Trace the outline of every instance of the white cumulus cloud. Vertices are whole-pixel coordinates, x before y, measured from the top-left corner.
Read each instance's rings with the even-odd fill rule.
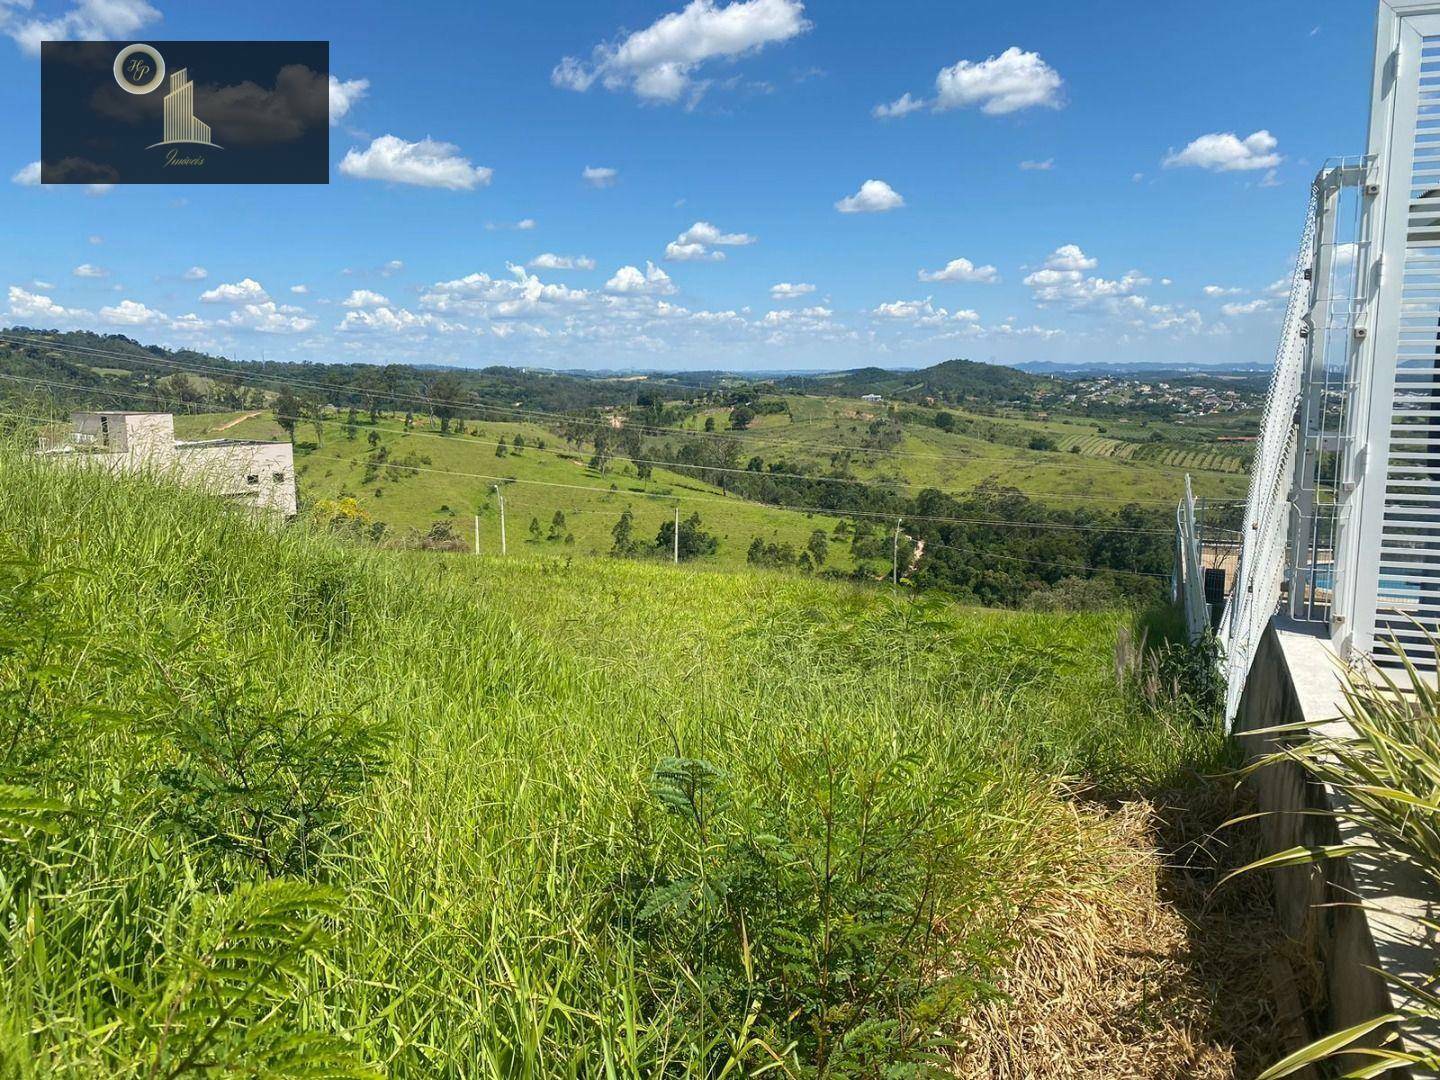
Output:
[[[935,306],[930,298],[920,300],[905,300],[883,303],[872,309],[871,314],[876,317],[884,319],[913,322],[921,325],[934,326],[949,321],[968,323],[978,322],[979,314],[973,310],[965,309],[952,312],[942,307]]]
[[[458,279],[435,283],[421,297],[421,305],[443,314],[459,314],[482,317],[513,317],[530,314],[546,315],[561,309],[583,305],[590,298],[587,290],[544,282],[521,266],[509,264],[510,278],[493,278],[484,272],[475,272]]]
[[[885,212],[906,206],[904,198],[885,181],[876,179],[869,179],[864,182],[855,194],[844,197],[835,203],[836,209],[843,213],[862,213]]]
[[[698,221],[678,236],[676,240],[667,245],[664,258],[674,261],[721,261],[726,257],[724,252],[711,249],[715,247],[746,246],[756,243],[756,237],[746,233],[725,233],[709,222]]]
[[[182,276],[185,280],[194,281],[205,280],[208,276],[208,272],[206,268],[197,265],[191,267],[184,272]]]
[[[992,265],[975,266],[969,259],[961,257],[949,261],[942,269],[931,271],[921,269],[918,273],[918,279],[923,282],[953,282],[990,284],[999,281],[999,276],[996,267]]]
[[[567,55],[551,72],[554,86],[584,92],[597,83],[611,91],[629,90],[644,102],[673,103],[687,97],[692,103],[705,91],[709,81],[696,78],[698,68],[712,60],[735,60],[775,43],[787,41],[810,29],[801,0],[738,0],[722,6],[711,0],[692,0],[682,10],[666,14],[646,28],[594,47],[589,61]]]
[[[722,261],[727,257],[723,251],[709,251],[703,244],[695,243],[683,244],[673,240],[666,247],[664,257],[671,261]]]
[[[369,290],[359,289],[352,291],[348,297],[341,303],[343,307],[358,309],[365,308],[386,307],[391,303],[385,296]]]
[[[812,284],[806,283],[796,283],[783,282],[772,285],[770,291],[772,298],[776,300],[798,298],[815,292],[816,287]]]
[[[907,91],[899,98],[891,102],[876,105],[872,110],[872,115],[879,119],[887,119],[903,117],[911,113],[925,108],[927,104],[924,100],[915,98]]]
[[[347,312],[336,328],[340,332],[366,331],[371,332],[394,333],[425,328],[433,323],[433,317],[426,315],[418,315],[403,308],[394,309],[384,306],[366,310],[354,310]]]
[[[596,264],[594,260],[587,256],[567,256],[547,252],[536,256],[527,263],[527,268],[534,270],[593,270]]]
[[[10,25],[5,25],[6,5],[0,4],[0,24],[25,52],[38,55],[41,42],[48,40],[129,40],[143,27],[161,18],[161,13],[144,0],[79,0],[66,11],[53,17],[36,17],[23,19]],[[18,0],[11,5],[28,11],[31,6],[28,0]]]
[[[101,318],[114,323],[129,325],[147,325],[167,321],[168,317],[162,313],[148,307],[144,304],[130,299],[124,299],[118,305],[102,307],[99,312]]]
[[[1222,306],[1221,311],[1227,317],[1243,316],[1257,313],[1269,309],[1270,303],[1265,299],[1258,298],[1249,301],[1229,303]]]
[[[454,190],[468,190],[489,184],[493,174],[492,168],[474,165],[452,144],[428,138],[413,143],[392,135],[376,137],[366,150],[351,148],[339,164],[340,171],[350,177]]]
[[[1061,93],[1064,84],[1060,75],[1035,52],[1028,52],[1012,46],[1000,54],[979,62],[961,61],[940,71],[936,78],[936,109],[947,109],[977,106],[986,114],[1000,115],[1034,107],[1060,108],[1063,103]]]
[[[676,291],[673,283],[666,272],[649,261],[643,274],[637,267],[631,265],[621,266],[605,285],[605,291],[618,295],[670,295]]]
[[[582,172],[582,177],[585,182],[593,187],[602,188],[614,186],[618,180],[618,170],[611,167],[604,167],[586,166]]]
[[[1002,115],[1037,107],[1062,108],[1064,80],[1038,53],[1013,46],[982,61],[962,60],[939,71],[934,81],[935,96],[932,100],[918,99],[907,92],[893,102],[876,106],[871,113],[878,118],[900,117],[927,107],[938,111],[974,107],[989,115]]]
[[[1087,255],[1077,244],[1066,244],[1059,247],[1048,256],[1044,265],[1046,269],[1065,271],[1083,271],[1093,269],[1098,265],[1098,260]]]
[[[219,325],[252,330],[263,333],[286,334],[301,333],[311,329],[316,322],[304,314],[302,309],[288,305],[277,305],[273,300],[260,303],[248,303],[237,309],[227,318],[219,321]]]
[[[1277,151],[1278,141],[1268,130],[1259,130],[1241,140],[1234,132],[1205,134],[1191,141],[1182,151],[1172,151],[1162,162],[1164,168],[1193,167],[1215,172],[1267,170],[1277,167],[1284,159]]]
[[[73,276],[80,278],[95,279],[103,278],[108,276],[108,270],[91,264],[86,263],[75,267],[72,272]]]
[[[262,286],[255,280],[247,277],[236,283],[224,283],[202,293],[199,299],[205,302],[220,303],[247,303],[262,302],[270,299]]]
[[[328,106],[329,122],[331,126],[337,125],[356,103],[367,95],[370,85],[368,79],[360,79],[341,81],[331,73],[328,84]]]
[[[17,322],[44,320],[56,326],[86,321],[90,317],[90,313],[82,309],[65,308],[46,295],[33,293],[13,285],[8,288],[9,312],[7,317]]]

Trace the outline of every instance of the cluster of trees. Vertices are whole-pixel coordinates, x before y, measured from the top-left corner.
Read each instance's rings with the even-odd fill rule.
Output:
[[[1009,367],[956,359],[916,371],[896,371],[877,368],[865,368],[826,378],[794,377],[781,380],[778,387],[806,393],[837,394],[854,397],[872,393],[916,402],[935,401],[959,404],[1025,404],[1052,387],[1051,380]]]
[[[883,450],[893,449],[899,446],[903,438],[903,429],[900,421],[896,416],[891,415],[874,420],[870,423],[861,444],[868,448]]]
[[[784,414],[789,412],[789,403],[783,398],[762,399],[750,393],[734,395],[729,418],[729,428],[739,431],[747,429],[759,416]],[[707,431],[714,431],[713,418],[707,418]]]
[[[547,542],[552,543],[562,542],[568,546],[575,544],[574,534],[568,531],[566,517],[562,510],[557,509],[552,516],[549,526],[548,531],[543,530],[538,516],[532,516],[528,530],[530,543],[535,543]]]
[[[820,569],[828,559],[830,543],[825,531],[817,529],[813,531],[804,548],[797,551],[789,541],[768,541],[758,536],[751,540],[747,554],[747,562],[751,565],[770,568],[797,568],[807,571]]]
[[[23,397],[45,405],[56,415],[75,409],[163,409],[169,411],[261,408],[295,385],[325,386],[324,401],[341,412],[353,406],[376,422],[382,412],[431,412],[447,433],[458,418],[515,419],[514,406],[549,412],[568,412],[631,405],[644,395],[656,423],[665,419],[667,404],[696,396],[688,386],[669,386],[662,380],[639,384],[576,374],[532,372],[506,367],[437,370],[413,365],[349,363],[315,364],[268,361],[239,361],[190,350],[172,350],[142,344],[126,336],[15,327],[11,334],[36,339],[37,344],[0,342],[0,372],[40,378],[69,385],[24,390]],[[107,353],[103,358],[60,351],[51,345]],[[23,396],[6,387],[0,397],[14,405]],[[711,397],[722,401],[727,395],[718,390]],[[304,417],[290,407],[288,415]]]
[[[627,506],[612,529],[612,555],[623,557],[650,555],[673,557],[677,549],[675,522],[669,519],[662,523],[652,544],[647,544],[634,535],[634,514]],[[681,562],[716,553],[719,546],[718,538],[704,529],[700,514],[696,512],[681,521],[678,539],[678,554]]]

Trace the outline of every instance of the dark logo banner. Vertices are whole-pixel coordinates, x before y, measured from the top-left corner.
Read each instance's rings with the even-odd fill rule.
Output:
[[[328,183],[329,166],[329,42],[154,41],[150,42],[43,42],[41,50],[42,127],[41,182],[47,184]]]

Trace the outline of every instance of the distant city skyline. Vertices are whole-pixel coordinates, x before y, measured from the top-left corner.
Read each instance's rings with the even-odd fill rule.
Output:
[[[1375,15],[1371,3],[1224,0],[1179,14],[1163,5],[1037,3],[1009,8],[928,3],[827,8],[800,0],[624,0],[534,9],[442,2],[395,7],[362,0],[346,9],[258,0],[241,8],[126,0],[0,0],[0,29],[10,40],[0,193],[7,242],[0,273],[0,325],[88,329],[236,357],[638,370],[817,370],[864,366],[923,367],[955,356],[993,362],[1269,364],[1310,178],[1326,157],[1361,152]],[[331,184],[319,187],[42,186],[38,181],[38,42],[60,38],[142,41],[150,39],[330,39]],[[215,109],[240,99],[242,87],[209,88],[195,72]],[[284,97],[284,82],[242,89],[248,102]],[[182,90],[176,107],[206,128]]]

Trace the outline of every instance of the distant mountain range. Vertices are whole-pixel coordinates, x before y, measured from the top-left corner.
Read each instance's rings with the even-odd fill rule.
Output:
[[[1065,377],[1083,377],[1129,375],[1138,375],[1153,378],[1169,375],[1215,375],[1234,374],[1249,376],[1268,373],[1272,368],[1268,365],[1200,364],[1178,364],[1160,361],[1123,363],[1093,363],[1065,364],[1048,361],[1029,361],[1012,366],[1027,373]]]
[[[997,404],[1025,400],[1054,387],[1054,380],[1111,376],[1148,379],[1260,380],[1266,368],[1145,363],[1104,365],[1034,362],[1013,366],[954,359],[921,369],[868,367],[832,372],[736,372],[719,370],[680,372],[621,370],[562,371],[528,367],[459,368],[434,365],[236,361],[192,351],[147,346],[128,337],[14,327],[0,332],[0,368],[12,393],[28,379],[66,403],[105,401],[109,408],[159,392],[185,399],[184,377],[275,390],[290,383],[337,404],[381,400],[423,400],[433,397],[478,404],[516,405],[557,411],[690,398],[709,390],[753,396],[773,391],[858,397],[874,394],[887,399]]]

